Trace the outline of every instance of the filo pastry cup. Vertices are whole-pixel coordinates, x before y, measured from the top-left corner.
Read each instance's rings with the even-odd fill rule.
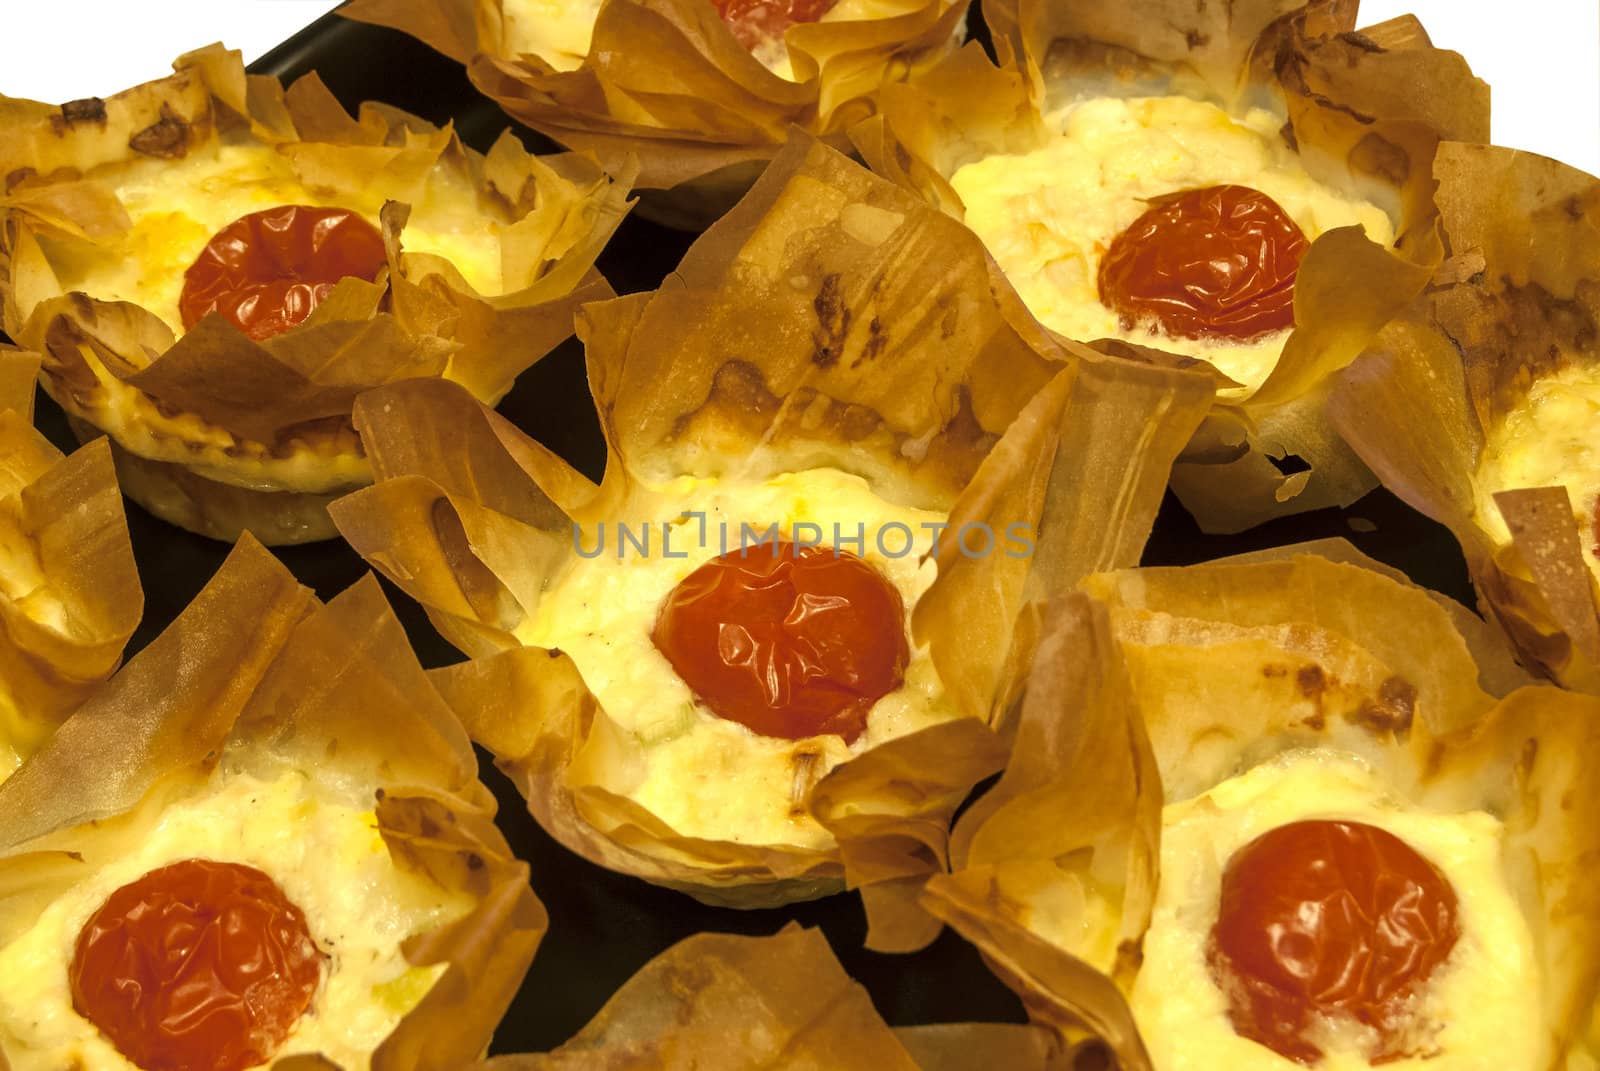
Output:
[[[1001,714],[1033,640],[1026,606],[1106,563],[1136,561],[1156,511],[1169,464],[1210,403],[1210,377],[1101,355],[1040,333],[968,231],[813,139],[793,142],[734,211],[699,240],[660,291],[585,307],[579,314],[592,387],[610,453],[598,488],[457,389],[430,383],[399,384],[362,396],[356,417],[380,481],[333,506],[339,529],[360,553],[422,603],[441,633],[475,660],[437,672],[439,688],[523,791],[536,818],[565,845],[594,862],[717,903],[757,907],[864,885],[878,945],[927,939],[894,932],[916,884],[942,857],[946,822],[968,787],[999,764]],[[691,516],[672,488],[733,488],[727,551],[740,548],[738,523],[781,525],[787,541],[793,516],[739,512],[735,491],[815,478],[829,480],[803,504],[772,508],[854,519],[831,495],[979,531],[962,551],[952,538],[891,561],[870,536],[853,551],[892,575],[921,577],[903,598],[913,649],[906,680],[932,681],[929,703],[945,712],[911,732],[847,754],[841,734],[790,742],[754,734],[710,714],[647,637],[662,600],[644,596],[625,625],[585,624],[575,630],[634,644],[583,664],[562,650],[523,645],[544,623],[543,610],[600,554],[622,558],[617,523]],[[726,731],[751,764],[768,756],[782,785],[765,797],[753,764],[671,766],[700,781],[646,807],[628,794],[668,768],[645,723],[658,717],[678,741]],[[567,613],[621,605],[688,552],[663,546]],[[607,711],[588,685],[638,665],[653,675],[652,694]],[[709,818],[663,819],[658,807],[732,791],[735,799]],[[735,820],[771,814],[778,833],[731,836]],[[700,557],[714,557],[716,515],[700,513]],[[1032,553],[1004,553],[1012,524],[1028,529]],[[727,786],[742,777],[757,789],[746,799]],[[985,525],[998,540],[981,553]]]
[[[568,43],[529,41],[529,27],[542,30],[556,15],[524,0],[355,0],[340,9],[346,17],[397,28],[465,65],[474,85],[516,119],[572,149],[592,153],[613,171],[637,158],[640,187],[653,191],[641,208],[656,221],[700,231],[724,213],[782,148],[794,126],[845,149],[847,127],[873,114],[881,87],[906,80],[951,52],[962,39],[968,0],[844,0],[845,17],[792,26],[785,35],[788,75],[762,62],[735,37],[711,0],[599,0],[569,5],[562,16],[593,19],[592,34]]]
[[[67,979],[74,928],[117,885],[173,855],[254,866],[278,884],[300,912],[325,961],[316,998],[271,1065],[284,1068],[353,1066],[451,1071],[480,1057],[532,959],[547,918],[494,822],[495,800],[478,780],[474,752],[459,723],[429,685],[375,579],[369,576],[324,606],[256,541],[246,536],[176,621],[86,703],[0,790],[0,958],[12,973],[0,1004],[0,1067],[122,1066],[92,1023],[75,1013]]]
[[[4,780],[86,696],[116,668],[143,612],[143,596],[110,452],[105,443],[93,443],[64,458],[32,425],[35,384],[40,364],[37,355],[0,346],[0,781]]]
[[[453,132],[370,102],[352,119],[313,74],[285,89],[272,77],[246,75],[237,52],[214,45],[178,58],[174,75],[115,95],[57,106],[0,98],[0,300],[5,331],[45,355],[43,386],[65,409],[80,439],[109,434],[125,492],[164,520],[225,541],[248,529],[269,545],[330,538],[325,503],[372,478],[348,416],[359,391],[401,378],[440,377],[460,383],[486,402],[498,401],[520,373],[569,336],[576,305],[612,293],[592,265],[626,210],[627,174],[613,181],[586,156],[530,156],[507,130],[486,156],[466,149]],[[299,326],[260,339],[214,309],[193,322],[179,295],[187,268],[231,218],[287,203],[349,209],[381,230],[382,253],[372,281],[345,274]]]
[[[1048,1032],[1032,1026],[970,1023],[891,1029],[877,1013],[867,992],[845,973],[821,932],[792,925],[767,938],[704,933],[685,939],[644,965],[570,1041],[548,1053],[498,1056],[483,1063],[476,1071],[598,1071],[621,1067],[644,1069],[714,1067],[728,1071],[776,1067],[838,1071],[960,1071],[1000,1067],[1024,1071],[1054,1069],[1058,1045]]]
[[[1569,419],[1575,401],[1589,423],[1581,392],[1600,369],[1600,180],[1544,157],[1487,145],[1445,144],[1434,167],[1450,259],[1408,315],[1385,330],[1367,355],[1344,372],[1329,401],[1331,421],[1387,487],[1412,506],[1450,528],[1463,549],[1483,611],[1502,625],[1528,666],[1570,688],[1600,692],[1600,620],[1593,571],[1595,473],[1592,461],[1573,445],[1588,434]],[[1526,473],[1501,463],[1542,457],[1543,464]]]
[[[1071,135],[1083,154],[1106,154],[1083,181],[1101,184],[1101,200],[1149,170],[1151,186],[1140,197],[1164,196],[1170,169],[1188,187],[1236,184],[1288,183],[1286,167],[1309,174],[1286,188],[1311,207],[1295,210],[1311,241],[1291,279],[1293,324],[1239,345],[1263,351],[1233,369],[1242,379],[1219,391],[1217,407],[1174,468],[1172,487],[1205,531],[1236,532],[1277,516],[1352,503],[1377,481],[1330,429],[1322,408],[1331,375],[1354,359],[1379,329],[1422,290],[1441,258],[1429,165],[1438,139],[1488,140],[1488,92],[1457,54],[1432,48],[1420,25],[1409,17],[1354,33],[1355,4],[1285,0],[1208,5],[1176,0],[1092,4],[989,0],[983,7],[1001,63],[997,69],[972,45],[910,85],[885,87],[878,115],[853,128],[850,135],[871,167],[963,220],[969,211],[950,179],[963,168],[991,158],[1025,157],[1062,139],[1057,122],[1102,124]],[[1041,311],[1041,317],[1074,333],[1118,332],[1114,339],[1077,338],[1112,352],[1136,342],[1200,358],[1203,345],[1112,316],[1094,295],[1065,291],[1056,267],[1085,272],[1091,291],[1105,256],[1140,201],[1112,198],[1104,207],[1106,231],[1069,229],[1034,252],[1026,230],[1004,240],[1022,250],[1014,264],[1042,264],[1011,280]],[[1218,106],[1139,150],[1128,130],[1155,119],[1140,113],[1090,119],[1122,98],[1153,98]],[[1388,217],[1396,240],[1387,248],[1323,209],[1313,196]],[[1026,211],[1083,219],[1088,203],[1052,203],[1043,192],[1026,201]],[[1023,172],[1011,161],[967,191],[1008,189]],[[1232,142],[1213,129],[1232,115]],[[1065,315],[1080,303],[1096,315]]]
[[[1154,928],[1186,915],[1208,930],[1217,917],[1215,878],[1197,881],[1168,835],[1174,807],[1196,821],[1238,805],[1215,791],[1303,760],[1331,764],[1341,755],[1363,767],[1388,798],[1377,818],[1336,803],[1323,813],[1312,793],[1289,805],[1319,816],[1385,824],[1411,817],[1409,838],[1451,822],[1495,826],[1498,851],[1486,851],[1502,911],[1522,918],[1502,943],[1484,940],[1482,899],[1454,875],[1464,931],[1458,946],[1513,948],[1525,971],[1515,1023],[1486,1001],[1448,1009],[1447,1028],[1489,1023],[1476,1053],[1498,1066],[1557,1071],[1580,1052],[1600,970],[1600,898],[1588,876],[1599,851],[1595,773],[1600,756],[1600,709],[1595,700],[1546,686],[1523,686],[1488,632],[1456,629],[1458,615],[1429,593],[1366,566],[1350,547],[1336,544],[1341,562],[1289,548],[1247,560],[1178,569],[1129,570],[1092,577],[1052,608],[1026,690],[1015,749],[1002,779],[961,818],[952,837],[953,871],[928,883],[924,905],[972,941],[1038,1019],[1084,1047],[1105,1046],[1125,1071],[1170,1067],[1178,1052],[1232,1066],[1293,1067],[1295,1063],[1233,1035],[1217,975],[1193,977],[1169,961],[1173,940],[1151,941]],[[1217,1007],[1206,1026],[1162,1037],[1150,1021],[1162,1016],[1164,974],[1166,1008]],[[1230,858],[1221,840],[1198,849],[1219,871]],[[1207,935],[1186,937],[1184,956],[1203,958]],[[1252,1051],[1212,1052],[1217,1035]],[[1264,810],[1264,829],[1283,821]]]

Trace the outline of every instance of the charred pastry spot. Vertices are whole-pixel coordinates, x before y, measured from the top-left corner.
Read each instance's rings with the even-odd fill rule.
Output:
[[[1292,122],[1286,121],[1280,129],[1279,133],[1281,138],[1291,151],[1298,153],[1299,149],[1298,139],[1295,131]]]
[[[1586,213],[1584,205],[1582,201],[1578,196],[1574,195],[1566,200],[1563,205],[1564,210],[1570,219],[1577,220],[1581,220],[1585,217]]]
[[[1185,31],[1185,39],[1186,47],[1191,51],[1204,46],[1209,43],[1210,37],[1202,33],[1197,29],[1191,28]]]
[[[704,417],[716,421],[724,420],[757,436],[763,433],[777,416],[782,403],[768,388],[762,371],[750,362],[731,358],[716,370],[706,400],[695,409],[676,418],[669,436],[670,440],[679,440],[692,434],[698,421]]]
[[[1381,54],[1388,50],[1366,35],[1356,31],[1347,31],[1338,34],[1338,39],[1368,53]]]
[[[29,166],[15,169],[7,173],[5,180],[5,192],[10,193],[30,178],[36,177],[38,173],[35,168]]]
[[[474,852],[468,852],[465,861],[468,869],[472,871],[482,870],[485,865],[484,861],[478,853]]]
[[[1518,771],[1520,776],[1525,779],[1531,776],[1536,763],[1539,751],[1539,741],[1535,738],[1530,738],[1524,743],[1518,763]]]
[[[1325,95],[1308,91],[1307,95],[1311,101],[1319,107],[1346,115],[1363,125],[1372,125],[1375,121],[1375,117],[1365,114],[1349,106],[1335,101]]]
[[[1262,667],[1262,677],[1269,679],[1273,679],[1285,677],[1288,671],[1286,666],[1280,664],[1272,663]]]
[[[162,159],[179,159],[186,155],[188,148],[190,124],[164,103],[158,121],[132,135],[128,143],[130,148],[142,154]]]
[[[868,438],[879,430],[882,425],[882,418],[874,411],[868,407],[855,404],[848,404],[841,407],[835,402],[829,417],[840,437],[847,442],[855,442]]]
[[[1374,175],[1395,186],[1403,185],[1410,175],[1411,161],[1405,150],[1374,132],[1368,132],[1349,152],[1349,161],[1352,167],[1359,172]]]
[[[937,302],[937,307],[944,311],[940,322],[941,340],[947,340],[955,335],[959,322],[959,312],[957,306],[948,295],[942,295]]]
[[[1327,690],[1328,684],[1326,675],[1320,666],[1313,664],[1301,667],[1296,673],[1296,686],[1303,696],[1309,699],[1316,700]]]
[[[1142,940],[1122,940],[1118,945],[1116,955],[1119,970],[1137,970],[1144,962]]]
[[[52,127],[58,135],[74,124],[87,122],[103,126],[108,119],[104,101],[100,98],[92,97],[67,102],[61,105],[59,116],[52,116]]]
[[[1300,722],[1301,726],[1315,732],[1321,732],[1325,730],[1327,723],[1325,714],[1319,710],[1318,712],[1307,717]]]
[[[820,330],[814,337],[815,348],[812,360],[819,368],[827,369],[838,363],[842,355],[852,316],[851,310],[845,305],[841,294],[840,273],[831,273],[823,279],[822,285],[813,303]]]
[[[858,368],[864,363],[874,360],[880,355],[887,343],[887,336],[883,329],[881,321],[878,317],[873,317],[869,324],[868,337],[861,353],[851,364],[852,369]]]
[[[1384,680],[1380,686],[1376,699],[1365,700],[1347,716],[1351,722],[1366,728],[1373,733],[1389,733],[1399,736],[1408,732],[1414,718],[1416,697],[1416,688],[1403,678],[1393,676]]]

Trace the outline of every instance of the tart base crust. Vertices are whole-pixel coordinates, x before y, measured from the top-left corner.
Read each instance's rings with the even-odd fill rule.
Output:
[[[110,443],[118,480],[125,495],[156,517],[191,532],[231,544],[247,531],[268,547],[317,542],[337,537],[338,533],[326,511],[329,504],[355,487],[328,493],[253,490],[208,479],[180,465],[141,457],[126,450],[112,438]],[[78,417],[68,414],[68,423],[77,440],[85,444],[106,433]]]

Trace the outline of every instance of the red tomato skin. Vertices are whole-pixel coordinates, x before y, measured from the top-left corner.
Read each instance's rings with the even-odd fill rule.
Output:
[[[1146,212],[1114,239],[1101,261],[1097,279],[1101,302],[1119,314],[1124,328],[1153,324],[1161,332],[1178,338],[1248,341],[1294,326],[1294,285],[1307,242],[1298,225],[1267,195],[1245,186],[1224,185],[1177,192],[1152,199]]]
[[[838,0],[713,0],[719,12],[738,40],[748,49],[754,49],[765,40],[778,39],[794,24],[817,22],[834,7]]]
[[[215,234],[187,271],[178,307],[185,329],[191,328],[208,312],[216,310],[249,337],[260,342],[302,323],[340,279],[352,276],[372,281],[387,261],[382,237],[377,228],[360,216],[344,209],[285,205],[245,215]]]
[[[145,1071],[237,1071],[269,1061],[314,998],[325,958],[312,939],[302,913],[264,872],[239,864],[190,859],[159,868],[116,890],[80,930],[70,971],[74,1008],[100,1030],[123,1055]]]
[[[708,561],[677,585],[661,608],[651,638],[701,702],[716,714],[766,736],[791,740],[835,733],[851,743],[865,730],[868,713],[877,700],[900,686],[909,657],[903,603],[897,590],[873,567],[856,556],[829,548],[767,542]]]
[[[1418,1036],[1410,999],[1448,957],[1460,936],[1457,896],[1448,879],[1404,841],[1377,827],[1358,822],[1306,820],[1274,828],[1234,853],[1223,876],[1219,916],[1206,950],[1213,971],[1229,1000],[1229,1015],[1236,1032],[1304,1065],[1316,1064],[1323,1052],[1305,1036],[1315,1017],[1352,1020],[1378,1031],[1378,1050],[1371,1055],[1374,1064],[1406,1056]]]

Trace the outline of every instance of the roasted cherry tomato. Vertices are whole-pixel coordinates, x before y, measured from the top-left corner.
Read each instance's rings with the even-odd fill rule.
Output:
[[[1228,998],[1230,1019],[1237,1033],[1304,1065],[1316,1063],[1322,1051],[1305,1036],[1315,1017],[1352,1019],[1378,1032],[1378,1050],[1370,1055],[1374,1063],[1409,1055],[1410,999],[1451,952],[1459,936],[1456,895],[1446,877],[1408,845],[1384,830],[1358,822],[1309,820],[1277,827],[1246,845],[1230,858],[1223,876],[1219,917],[1207,948],[1211,966]]]
[[[653,641],[700,700],[715,713],[766,736],[793,739],[832,733],[852,742],[864,730],[871,705],[901,684],[909,654],[901,596],[882,574],[856,556],[830,548],[767,542],[717,557],[694,571],[669,594],[655,625]]]
[[[1298,225],[1267,195],[1245,186],[1223,185],[1174,193],[1151,200],[1149,209],[1115,239],[1101,260],[1098,278],[1100,301],[1119,314],[1125,327],[1154,322],[1164,333],[1182,338],[1248,340],[1292,326],[1295,279],[1307,242]]]
[[[178,309],[186,330],[215,309],[253,340],[262,340],[302,323],[339,280],[353,275],[371,282],[386,262],[382,234],[363,217],[342,209],[287,205],[245,215],[214,235],[186,274]]]
[[[816,22],[835,6],[838,0],[713,0],[719,12],[736,37],[746,48],[754,49],[765,40],[780,39],[790,26],[800,23]]]
[[[156,870],[115,891],[79,932],[69,977],[75,1008],[111,1041],[123,1055],[145,1071],[236,1071],[263,1063],[274,1055],[311,1002],[319,984],[323,955],[311,938],[303,915],[267,874],[245,865],[188,859]]]

